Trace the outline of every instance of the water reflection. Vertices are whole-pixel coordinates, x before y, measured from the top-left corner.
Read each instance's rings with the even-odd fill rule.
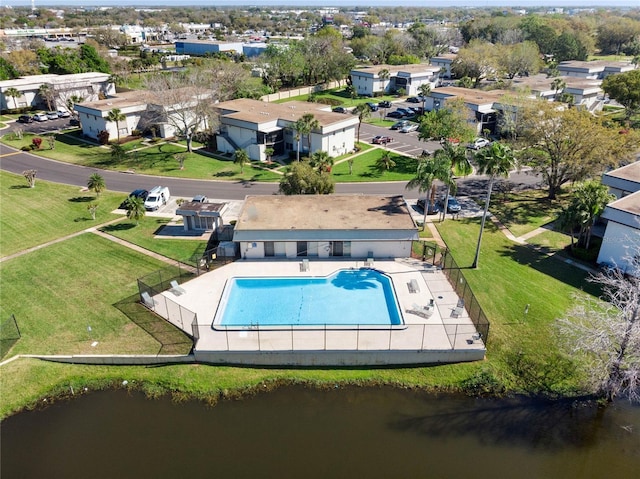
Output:
[[[212,408],[195,401],[176,405],[168,400],[146,400],[141,394],[113,391],[91,394],[41,410],[19,414],[4,421],[0,429],[2,478],[198,478],[202,477],[255,478],[409,478],[418,477],[441,478],[570,478],[635,477],[640,469],[640,408],[621,403],[602,411],[588,404],[573,405],[567,402],[504,401],[428,395],[407,390],[342,388],[321,391],[299,387],[289,387],[237,401],[225,401]]]

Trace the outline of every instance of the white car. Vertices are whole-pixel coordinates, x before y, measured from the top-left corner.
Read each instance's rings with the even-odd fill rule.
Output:
[[[414,123],[410,123],[404,126],[399,129],[399,132],[403,133],[407,133],[415,131],[418,129],[418,124]]]
[[[477,138],[469,145],[469,149],[470,148],[477,150],[485,147],[490,145],[491,141],[485,138]]]
[[[69,118],[71,113],[65,110],[58,110],[57,113],[59,118]]]
[[[40,122],[47,121],[48,119],[47,115],[43,113],[40,113],[35,115],[34,114],[33,119],[36,121]]]

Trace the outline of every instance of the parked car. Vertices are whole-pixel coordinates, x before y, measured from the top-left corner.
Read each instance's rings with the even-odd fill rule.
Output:
[[[400,120],[392,125],[390,128],[393,130],[397,130],[409,124],[410,122],[407,120]]]
[[[71,116],[69,111],[64,110],[58,110],[57,113],[59,118],[67,118]]]
[[[18,122],[23,123],[31,123],[34,121],[32,117],[29,115],[20,115],[17,120]]]
[[[148,210],[153,211],[157,210],[160,206],[167,204],[170,198],[170,195],[168,187],[162,186],[157,186],[150,190],[147,198],[144,203],[145,209]]]
[[[386,116],[390,118],[394,118],[399,119],[404,117],[405,115],[398,111],[391,111],[393,112],[389,112]]]
[[[399,132],[403,133],[407,133],[415,131],[418,129],[418,124],[414,123],[410,123],[406,125],[405,125],[399,129]]]
[[[119,208],[122,209],[126,209],[127,205],[127,202],[129,198],[136,197],[142,199],[143,203],[147,198],[149,193],[147,190],[143,189],[137,189],[133,191],[132,191],[126,199],[120,204]]]
[[[439,205],[436,203],[432,204],[434,205],[429,204],[429,209],[427,213],[428,214],[435,214],[439,212],[440,210]],[[422,199],[418,199],[416,204],[418,208],[424,212],[425,206],[425,198],[420,198]]]
[[[59,117],[58,113],[54,111],[51,111],[46,113],[47,119],[52,120],[58,119]]]
[[[378,104],[379,107],[382,108],[391,108],[392,106],[391,102],[389,101],[380,101]]]
[[[415,113],[415,114],[420,115],[424,113],[424,109],[421,107],[409,107],[409,111],[410,110]]]
[[[448,198],[447,207],[447,212],[452,213],[457,213],[461,211],[461,206],[455,197],[450,197]],[[443,212],[444,210],[444,199],[443,199],[439,202],[440,208]]]
[[[47,115],[43,113],[39,113],[34,115],[33,118],[35,121],[42,122],[47,121],[48,119]]]
[[[371,141],[371,143],[376,144],[386,144],[392,142],[393,140],[392,138],[387,136],[377,135]]]
[[[372,102],[367,102],[367,104],[372,112],[378,111],[378,105]]]
[[[80,126],[80,120],[76,118],[72,118],[69,120],[69,124],[72,126]]]
[[[343,107],[339,106],[332,108],[332,110],[333,112],[345,114],[347,113],[347,109]]]
[[[469,146],[469,148],[477,150],[485,147],[490,145],[491,141],[485,138],[476,138]]]
[[[422,101],[419,98],[415,97],[410,97],[406,99],[407,102],[412,103],[419,103]]]
[[[205,195],[197,195],[193,197],[192,202],[201,203],[205,203],[209,200],[208,199]]]
[[[408,109],[402,108],[397,108],[396,111],[400,113],[404,116],[413,116],[414,114],[414,112]]]

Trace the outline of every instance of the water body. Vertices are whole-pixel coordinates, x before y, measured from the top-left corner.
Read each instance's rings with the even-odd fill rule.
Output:
[[[635,478],[640,470],[640,408],[621,402],[601,411],[589,404],[477,399],[454,396],[437,396],[403,390],[342,388],[325,391],[289,387],[235,401],[223,401],[213,408],[197,402],[173,403],[169,399],[147,400],[142,394],[117,391],[93,393],[43,409],[10,417],[1,424],[1,465],[3,478],[198,478],[202,477],[259,478],[444,478]]]

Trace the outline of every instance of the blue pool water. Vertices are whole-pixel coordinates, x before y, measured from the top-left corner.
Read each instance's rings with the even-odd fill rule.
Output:
[[[219,311],[214,325],[231,326],[283,326],[330,325],[397,325],[402,323],[391,280],[383,274],[370,269],[341,270],[327,277],[319,278],[304,277],[234,278],[227,284],[220,307],[224,311]]]

